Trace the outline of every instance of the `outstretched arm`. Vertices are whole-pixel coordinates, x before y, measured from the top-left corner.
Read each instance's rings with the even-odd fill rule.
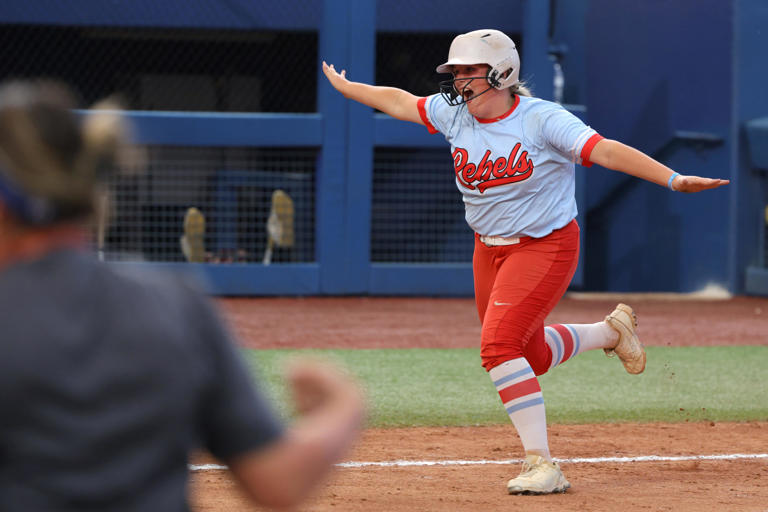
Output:
[[[375,86],[346,80],[346,71],[337,72],[332,64],[330,65],[323,61],[323,71],[332,86],[346,97],[386,113],[391,116],[398,119],[418,123],[424,125],[419,113],[417,103],[420,98],[404,90],[391,87]]]
[[[633,148],[617,141],[608,139],[603,139],[596,144],[592,151],[589,160],[604,167],[622,172],[666,187],[675,172],[652,158]],[[675,191],[692,193],[715,188],[728,184],[730,180],[706,178],[679,174],[673,178],[669,186]]]

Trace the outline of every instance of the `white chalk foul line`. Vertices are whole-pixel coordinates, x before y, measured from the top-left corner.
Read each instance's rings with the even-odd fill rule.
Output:
[[[659,456],[655,455],[628,457],[608,457],[553,459],[560,463],[579,463],[590,464],[613,463],[650,462],[668,462],[691,461],[754,459],[768,459],[768,454],[722,454],[717,455],[667,456]],[[507,460],[453,460],[431,461],[410,461],[406,460],[373,462],[345,462],[335,465],[342,468],[385,467],[445,466],[478,465],[506,465],[523,463],[523,459],[509,459]],[[190,472],[205,471],[226,470],[228,466],[213,464],[189,465]]]
[[[226,470],[229,468],[225,465],[211,464],[205,464],[195,465],[189,464],[189,470],[193,472],[200,471],[209,471]]]

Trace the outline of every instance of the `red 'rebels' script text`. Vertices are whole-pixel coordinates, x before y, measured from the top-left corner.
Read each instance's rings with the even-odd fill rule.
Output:
[[[508,158],[500,157],[494,160],[488,160],[492,152],[487,149],[482,159],[477,165],[468,161],[468,150],[461,148],[456,148],[453,153],[455,172],[457,177],[462,185],[470,189],[477,189],[482,193],[488,188],[526,180],[533,174],[534,164],[528,157],[528,151],[523,151],[518,155],[522,145],[518,142],[511,151]],[[476,187],[473,182],[479,182]]]

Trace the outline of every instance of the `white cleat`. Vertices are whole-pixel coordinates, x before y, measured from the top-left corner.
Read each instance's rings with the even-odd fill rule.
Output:
[[[557,463],[548,461],[543,457],[535,455],[528,455],[524,461],[522,470],[519,476],[509,481],[507,487],[509,494],[540,494],[563,493],[570,487],[570,483],[566,479]]]
[[[638,374],[643,372],[646,364],[646,354],[643,346],[636,333],[637,325],[637,318],[634,312],[630,306],[620,303],[612,313],[605,318],[606,323],[619,333],[619,340],[616,346],[611,349],[604,349],[605,353],[610,357],[615,353],[622,362],[627,372],[631,374]]]

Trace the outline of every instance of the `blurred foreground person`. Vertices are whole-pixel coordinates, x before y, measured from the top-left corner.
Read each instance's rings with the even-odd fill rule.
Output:
[[[351,379],[325,363],[295,363],[288,376],[300,416],[289,428],[282,425],[252,381],[218,316],[202,294],[173,276],[138,274],[103,264],[88,250],[89,224],[102,181],[123,141],[123,126],[118,110],[97,110],[78,120],[72,93],[65,86],[50,82],[12,82],[0,86],[0,322],[2,350],[0,377],[0,510],[128,510],[169,511],[187,510],[188,453],[202,447],[226,463],[255,503],[284,508],[301,502],[337,462],[359,432],[364,415],[362,394]]]

